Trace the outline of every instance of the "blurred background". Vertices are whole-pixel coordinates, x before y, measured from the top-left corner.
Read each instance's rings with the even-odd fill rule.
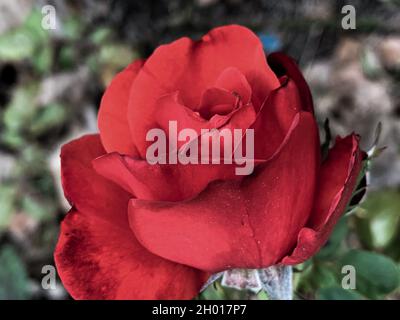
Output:
[[[367,195],[359,208],[342,218],[325,248],[313,259],[295,268],[295,295],[297,299],[400,299],[399,279],[400,251],[400,0],[360,1],[303,0],[291,1],[269,0],[164,0],[132,1],[112,0],[96,1],[92,0],[68,1],[0,0],[0,299],[69,299],[58,278],[56,289],[46,290],[42,288],[43,266],[54,265],[52,254],[57,240],[60,222],[69,206],[64,199],[60,187],[59,149],[63,143],[86,133],[97,131],[96,118],[100,100],[105,88],[115,74],[136,58],[148,56],[157,46],[183,36],[197,38],[215,26],[236,23],[249,27],[258,34],[267,52],[284,51],[297,60],[313,92],[318,119],[322,129],[325,118],[329,118],[332,134],[347,134],[353,131],[361,134],[364,150],[372,147],[377,123],[382,122],[382,134],[378,145],[388,147],[372,164]],[[264,294],[254,294],[223,288],[218,282],[203,293],[198,299],[246,298],[267,299]],[[341,287],[342,267],[347,264],[355,265],[357,273],[357,290],[345,290]],[[342,29],[342,9],[348,3],[356,8],[356,30]],[[56,28],[48,31],[42,28],[42,7],[49,4],[56,8]]]

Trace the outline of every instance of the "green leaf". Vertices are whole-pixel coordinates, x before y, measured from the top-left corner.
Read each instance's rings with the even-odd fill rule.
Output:
[[[337,279],[336,272],[327,265],[321,264],[317,266],[316,266],[314,270],[314,273],[312,274],[313,280],[317,286],[321,288],[333,286],[337,284]]]
[[[366,191],[367,180],[366,179],[366,175],[369,170],[371,162],[370,158],[365,160],[363,160],[361,166],[361,170],[358,175],[355,189],[353,190],[351,199],[347,205],[346,209],[345,210],[345,215],[349,215],[355,212],[356,212],[356,210],[359,206],[359,204],[363,197]]]
[[[80,38],[82,34],[83,30],[83,25],[79,16],[78,15],[74,15],[67,18],[62,25],[62,31],[64,36],[68,39],[72,40],[76,40]]]
[[[346,290],[340,287],[331,287],[327,288],[323,288],[317,291],[316,298],[319,300],[360,300],[364,299],[364,297],[355,291],[351,290]]]
[[[35,45],[38,46],[46,42],[49,38],[49,31],[44,29],[42,26],[42,20],[43,16],[41,12],[39,10],[35,9],[34,9],[28,17],[22,27],[25,30],[29,31],[30,34],[32,39],[33,40]]]
[[[314,293],[317,289],[321,288],[337,286],[338,285],[337,272],[333,267],[323,261],[318,263],[314,261],[313,265],[302,272],[298,281],[298,285],[295,288],[302,292],[309,294]]]
[[[52,64],[53,56],[53,52],[52,48],[50,44],[48,44],[44,46],[32,57],[32,62],[34,67],[36,71],[42,74],[48,73]]]
[[[17,174],[26,179],[28,177],[35,177],[42,176],[47,171],[45,150],[44,150],[33,144],[30,144],[23,149],[18,164],[17,170]]]
[[[266,292],[262,290],[258,293],[257,292],[257,296],[256,294],[258,300],[269,300],[269,298]]]
[[[99,53],[98,59],[100,64],[111,65],[120,68],[124,67],[133,61],[136,57],[133,51],[128,47],[123,45],[115,44],[108,44],[101,47]]]
[[[16,61],[28,58],[32,56],[35,49],[35,45],[34,40],[29,32],[25,30],[15,30],[4,35],[0,36],[0,60],[12,61]]]
[[[2,184],[0,187],[0,231],[5,228],[9,226],[10,219],[14,211],[15,202],[16,198],[16,189],[11,185]]]
[[[40,199],[33,197],[29,195],[25,195],[22,200],[22,207],[23,211],[33,218],[38,221],[41,221],[49,219],[56,210],[56,208],[54,204],[50,202],[40,198]]]
[[[26,142],[24,138],[17,132],[15,132],[11,130],[7,130],[1,134],[1,142],[8,146],[8,147],[12,149],[17,150],[21,148],[25,145]]]
[[[23,262],[12,247],[7,245],[2,248],[0,252],[0,300],[9,300],[13,299],[17,300],[26,299],[28,298],[28,276],[25,268]]]
[[[239,290],[231,288],[224,287],[221,285],[219,279],[205,289],[197,298],[197,299],[202,300],[233,300],[248,299],[249,292],[245,290]]]
[[[370,194],[362,206],[364,210],[360,211],[356,219],[357,226],[361,240],[367,247],[377,249],[383,249],[392,243],[396,238],[400,229],[400,193],[396,190],[386,190]]]
[[[8,106],[4,114],[3,120],[6,128],[7,129],[13,132],[19,132],[23,130],[31,120],[36,111],[36,107],[34,102],[34,98],[36,94],[36,86],[31,85],[29,86],[19,87],[14,93],[12,100]]]
[[[348,218],[343,216],[339,221],[335,227],[328,241],[324,247],[320,251],[316,256],[316,259],[320,259],[324,260],[331,259],[337,256],[341,253],[340,250],[341,245],[348,231],[348,227],[347,222]]]
[[[42,134],[47,131],[54,128],[59,126],[64,123],[67,117],[67,113],[63,105],[55,103],[52,103],[39,109],[38,113],[35,116],[31,123],[29,130],[32,134],[36,136]]]
[[[48,40],[49,36],[48,32],[42,28],[41,23],[42,16],[39,10],[33,10],[23,25],[6,33],[6,34],[0,36],[0,60],[15,61],[30,58],[34,55],[36,47],[37,48],[43,44]]]
[[[63,69],[72,69],[72,68],[74,65],[75,56],[76,52],[74,48],[71,46],[64,45],[61,49],[60,49],[58,61],[59,67],[61,67]]]
[[[376,53],[370,48],[366,47],[363,51],[361,57],[361,62],[362,68],[364,73],[368,78],[375,79],[383,74],[383,67]]]
[[[218,281],[216,281],[205,289],[199,296],[198,298],[201,300],[222,300],[226,299],[224,292],[224,290]]]
[[[394,261],[387,257],[376,253],[359,250],[351,250],[341,259],[340,263],[342,266],[347,265],[353,265],[356,271],[356,289],[364,295],[372,299],[376,299],[393,291],[399,286],[400,276],[399,270]]]
[[[104,27],[99,27],[101,28],[97,28],[90,36],[90,41],[95,44],[97,45],[101,45],[103,43],[108,39],[109,39],[112,33],[111,29]]]

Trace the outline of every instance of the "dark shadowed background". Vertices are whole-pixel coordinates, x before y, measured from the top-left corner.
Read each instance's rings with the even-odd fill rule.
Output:
[[[97,130],[96,117],[102,93],[114,75],[134,59],[147,56],[159,45],[183,36],[198,38],[214,26],[235,23],[249,27],[259,35],[267,52],[284,51],[297,60],[313,92],[317,116],[322,128],[325,119],[329,117],[332,133],[343,135],[355,131],[361,134],[363,147],[367,150],[372,146],[378,121],[382,123],[382,134],[378,145],[388,147],[373,163],[368,181],[369,191],[361,206],[342,219],[325,248],[315,258],[295,268],[295,293],[297,299],[400,299],[399,279],[400,249],[400,0],[367,1],[269,0],[248,1],[242,0],[165,0],[157,1],[87,0],[66,1],[0,0],[0,299],[69,299],[58,278],[55,290],[45,290],[42,286],[42,266],[54,264],[52,255],[57,238],[60,222],[69,206],[63,198],[60,186],[60,146],[66,141]],[[199,299],[243,298],[266,299],[265,295],[246,293],[224,288],[217,283],[202,294]],[[341,286],[343,265],[354,265],[357,272],[357,290],[344,290]],[[42,6],[52,4],[56,10],[56,30],[42,29]],[[356,10],[356,30],[342,29],[342,6],[352,4]]]

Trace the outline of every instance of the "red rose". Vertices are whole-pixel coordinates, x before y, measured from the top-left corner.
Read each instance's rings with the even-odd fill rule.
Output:
[[[98,120],[100,135],[89,135],[65,144],[61,152],[63,189],[73,207],[63,222],[55,257],[61,279],[72,296],[78,299],[184,299],[194,298],[211,273],[233,268],[262,268],[277,264],[297,264],[311,257],[322,247],[350,199],[361,167],[362,155],[356,134],[338,139],[325,160],[321,161],[320,142],[309,88],[293,60],[280,53],[271,54],[266,59],[260,40],[249,30],[240,26],[226,26],[214,29],[198,41],[183,38],[158,48],[146,61],[136,61],[115,77],[103,96]],[[167,129],[169,121],[176,121],[179,128],[192,128],[200,135],[201,129],[254,129],[255,169],[251,175],[237,177],[232,164],[149,164],[146,160],[146,151],[151,143],[145,138],[151,128]]]

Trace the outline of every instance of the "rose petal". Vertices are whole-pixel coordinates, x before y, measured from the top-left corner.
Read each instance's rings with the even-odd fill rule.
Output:
[[[59,239],[54,256],[58,272],[63,284],[74,299],[115,299],[119,300],[132,299],[191,299],[197,295],[200,289],[207,279],[208,275],[195,269],[174,263],[153,255],[140,245],[127,225],[123,227],[110,220],[105,220],[92,214],[72,210],[63,221]],[[103,202],[100,197],[99,203]]]
[[[202,129],[210,129],[217,128],[229,121],[231,115],[227,115],[221,116],[219,122],[211,121],[205,119],[192,110],[183,105],[179,98],[178,92],[173,94],[162,96],[158,101],[158,110],[155,112],[154,119],[155,117],[154,128],[161,128],[166,134],[168,138],[169,134],[169,128],[171,121],[175,121],[177,126],[177,133],[185,129],[192,129],[196,131],[197,135],[200,135]],[[154,142],[148,142],[149,146]],[[179,146],[186,142],[180,142]],[[233,96],[231,101],[233,103]],[[219,94],[222,94],[219,90]],[[227,91],[225,94],[229,94]]]
[[[299,68],[294,60],[283,53],[279,52],[276,52],[269,55],[267,59],[269,64],[272,69],[276,73],[278,77],[285,75],[292,79],[295,82],[300,94],[302,110],[312,112],[314,112],[313,101],[311,93],[309,87],[302,74]]]
[[[74,204],[76,208],[71,211],[63,221],[60,236],[55,253],[55,259],[59,275],[68,291],[75,299],[189,299],[194,297],[198,292],[208,276],[197,270],[167,261],[150,253],[138,243],[128,225],[127,206],[131,195],[97,174],[91,166],[92,160],[105,152],[102,146],[98,135],[89,135],[73,141],[63,147],[61,156],[63,185],[66,195]]]
[[[170,260],[200,269],[214,272],[234,268],[257,268],[266,267],[279,261],[295,243],[298,233],[307,220],[312,208],[317,169],[319,164],[319,151],[317,127],[311,113],[300,113],[295,119],[280,152],[279,151],[273,159],[261,166],[255,174],[244,179],[241,184],[237,182],[224,182],[212,184],[196,198],[185,202],[173,203],[149,201],[134,199],[130,201],[129,216],[131,227],[140,242],[152,252]]]
[[[335,145],[330,151],[320,170],[318,186],[313,212],[305,227],[300,231],[296,246],[291,254],[283,259],[281,263],[290,265],[300,263],[306,260],[315,254],[325,243],[328,239],[336,223],[344,212],[351,198],[352,194],[357,182],[357,178],[361,169],[362,155],[359,146],[359,140],[357,136],[352,135],[342,139],[338,138]]]
[[[147,161],[123,156],[116,153],[112,153],[101,157],[93,161],[93,166],[98,173],[108,179],[116,183],[129,192],[137,198],[145,200],[176,201],[180,201],[192,198],[205,189],[210,182],[218,180],[230,180],[242,178],[235,173],[236,164],[200,164],[196,165],[192,164],[157,164],[151,165]]]
[[[293,81],[287,78],[282,84],[281,87],[273,91],[263,105],[255,121],[251,127],[255,133],[255,158],[262,159],[269,159],[277,151],[284,140],[295,117],[302,109],[300,97],[298,89]]]
[[[224,89],[230,92],[234,92],[238,94],[245,105],[250,102],[252,91],[251,87],[246,78],[237,68],[229,67],[222,72],[215,83],[215,87]]]
[[[202,96],[200,105],[197,110],[202,117],[207,120],[211,118],[212,116],[217,114],[226,116],[233,111],[235,107],[239,105],[240,99],[239,97],[235,96],[229,91],[225,89],[217,88],[210,88],[205,91]]]
[[[105,151],[101,144],[99,135],[86,135],[63,146],[61,152],[61,168],[62,184],[66,198],[80,211],[85,212],[113,220],[117,223],[125,223],[125,218],[124,216],[126,208],[125,204],[131,196],[116,185],[96,173],[91,164],[92,160],[105,154]],[[122,221],[120,217],[124,217]]]
[[[259,107],[271,91],[279,86],[278,80],[267,64],[262,45],[257,36],[248,29],[240,26],[233,25],[213,29],[199,41],[193,41],[187,38],[182,38],[170,44],[161,46],[154,51],[139,73],[132,86],[128,110],[128,119],[133,138],[141,156],[144,157],[147,147],[144,143],[146,134],[153,126],[153,115],[158,107],[157,102],[158,98],[166,94],[179,91],[183,100],[183,104],[193,109],[199,104],[201,95],[209,86],[215,82],[223,71],[229,67],[235,67],[245,76],[253,91],[252,101],[255,107]]]
[[[155,121],[154,125],[151,129],[159,128],[163,130],[166,135],[170,140],[174,141],[174,138],[169,136],[169,129],[172,121],[176,121],[176,131],[178,133],[185,129],[192,129],[196,131],[198,137],[200,137],[202,129],[208,130],[217,129],[221,131],[224,129],[230,129],[232,137],[234,129],[241,129],[244,131],[249,128],[256,118],[256,114],[252,105],[250,104],[243,105],[226,115],[215,115],[207,121],[195,112],[181,104],[178,93],[164,96],[158,100],[158,108],[155,114]],[[177,141],[177,149],[180,148],[189,141]],[[142,145],[146,145],[146,150],[154,141],[146,141],[146,143],[142,143]],[[196,140],[191,142],[200,144],[200,141]],[[223,150],[223,143],[221,143],[221,150]],[[219,99],[223,99],[224,97],[219,96]],[[216,94],[215,89],[212,93]],[[218,94],[222,94],[220,90]]]
[[[128,101],[130,89],[134,80],[144,63],[144,60],[137,60],[126,68],[123,71],[116,75],[106,90],[102,98],[98,116],[98,125],[103,145],[107,152],[118,152],[122,154],[128,154],[133,156],[138,155],[132,139],[128,123]]]

